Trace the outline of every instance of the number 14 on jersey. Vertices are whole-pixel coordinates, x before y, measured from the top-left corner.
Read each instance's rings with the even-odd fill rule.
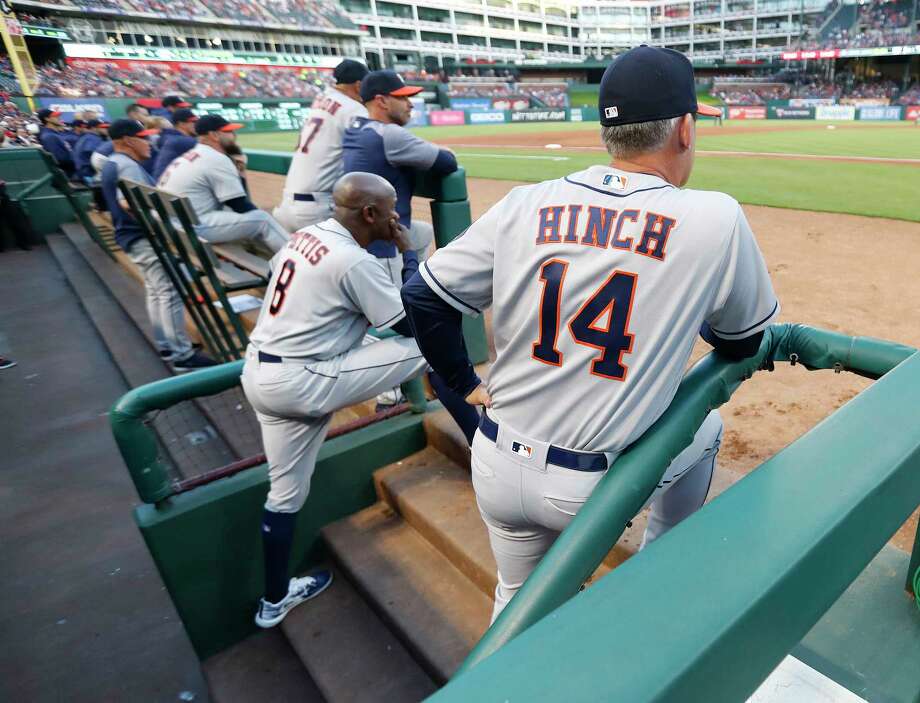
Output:
[[[568,323],[569,332],[576,343],[596,349],[603,352],[591,362],[590,374],[623,382],[629,369],[622,361],[623,355],[632,352],[633,336],[628,330],[631,311],[638,278],[637,274],[615,270],[585,302]],[[539,310],[539,339],[533,344],[532,355],[534,359],[552,366],[563,366],[563,353],[558,349],[565,278],[571,263],[563,259],[555,258],[543,263],[538,273],[543,286]],[[608,318],[605,325],[598,324],[603,317]]]

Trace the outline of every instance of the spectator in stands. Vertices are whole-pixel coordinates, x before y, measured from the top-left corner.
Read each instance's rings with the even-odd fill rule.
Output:
[[[196,121],[197,146],[172,162],[159,179],[158,187],[174,194],[188,198],[200,222],[196,230],[199,237],[211,243],[219,243],[242,240],[258,240],[272,252],[280,250],[290,239],[289,233],[266,212],[257,208],[247,196],[236,166],[226,152],[226,146],[235,142],[235,132],[244,125],[231,123],[217,115],[204,115]]]
[[[345,132],[343,139],[344,173],[360,171],[377,174],[392,184],[397,192],[396,210],[401,224],[409,230],[411,246],[417,256],[424,256],[433,240],[433,230],[430,224],[419,221],[413,222],[411,216],[411,200],[414,189],[416,170],[429,171],[436,174],[445,174],[455,171],[458,166],[454,153],[447,149],[442,149],[414,135],[403,127],[410,121],[412,107],[409,97],[422,91],[421,87],[408,86],[393,70],[370,72],[361,82],[360,96],[368,112],[369,117],[357,117]],[[367,250],[382,260],[395,284],[401,286],[402,257],[391,242],[378,241],[371,244]]]
[[[161,129],[157,146],[158,150],[152,173],[154,179],[159,179],[162,174],[173,160],[195,147],[198,143],[195,129],[198,118],[189,108],[179,108],[172,113],[172,126]]]
[[[107,140],[109,124],[101,122],[96,119],[91,119],[86,124],[86,130],[77,142],[73,149],[73,155],[75,166],[75,176],[82,182],[91,187],[96,177],[96,172],[92,165],[91,160],[93,154],[103,142]]]
[[[71,147],[63,137],[65,128],[60,119],[61,113],[47,108],[38,111],[37,116],[42,125],[39,134],[39,141],[43,149],[51,154],[55,159],[58,165],[68,177],[72,177],[75,169]]]
[[[147,139],[152,133],[139,122],[128,118],[115,121],[108,130],[115,149],[102,171],[102,190],[114,223],[116,241],[142,273],[146,289],[147,309],[160,355],[164,360],[172,363],[174,369],[179,372],[216,365],[212,359],[196,351],[186,333],[182,301],[138,223],[132,216],[118,188],[118,180],[125,179],[152,186],[152,179],[139,163],[149,158],[150,145]]]

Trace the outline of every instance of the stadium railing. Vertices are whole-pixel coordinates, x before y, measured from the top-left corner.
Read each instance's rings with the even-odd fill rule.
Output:
[[[35,232],[42,236],[57,231],[61,224],[75,220],[80,223],[93,240],[112,258],[113,253],[88,215],[87,208],[91,198],[91,192],[84,189],[75,189],[49,153],[39,148],[10,148],[0,150],[0,180],[5,181],[11,200],[21,205],[27,214]]]
[[[745,700],[823,615],[920,504],[920,432],[916,424],[916,398],[920,392],[920,353],[909,347],[865,337],[852,337],[790,323],[769,327],[756,357],[735,363],[710,353],[687,374],[667,411],[618,461],[474,650],[451,683],[433,701],[586,699],[602,678],[610,699],[637,701],[666,700],[696,701]],[[573,599],[655,488],[670,460],[689,444],[708,411],[725,403],[744,380],[782,360],[810,369],[847,370],[879,381],[667,535]],[[919,529],[905,584],[920,565]],[[896,676],[917,693],[917,670]],[[916,643],[920,623],[908,635]]]

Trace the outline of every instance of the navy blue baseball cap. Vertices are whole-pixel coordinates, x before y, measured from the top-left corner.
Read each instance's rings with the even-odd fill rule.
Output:
[[[138,121],[126,118],[116,120],[109,126],[108,131],[109,137],[114,141],[126,137],[145,137],[159,133],[158,129],[146,129],[142,123]]]
[[[195,129],[198,135],[203,135],[214,131],[229,132],[235,131],[244,127],[242,123],[231,123],[221,116],[214,114],[208,114],[197,118]]]
[[[690,113],[711,116],[721,116],[721,109],[697,101],[692,63],[683,54],[675,50],[642,45],[617,56],[605,71],[601,80],[598,105],[601,125],[606,126],[624,125],[668,119]]]
[[[337,84],[352,84],[361,81],[367,75],[369,71],[365,64],[355,60],[349,59],[345,59],[334,68],[333,76]]]
[[[400,97],[406,97],[415,95],[422,91],[424,87],[407,85],[395,71],[389,70],[381,70],[368,73],[361,82],[360,95],[363,102],[368,102],[378,95],[390,95]]]

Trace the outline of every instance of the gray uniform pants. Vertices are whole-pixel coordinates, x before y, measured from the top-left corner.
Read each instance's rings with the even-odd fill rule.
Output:
[[[286,245],[291,235],[265,211],[257,209],[246,213],[237,213],[231,210],[217,210],[199,217],[200,224],[196,228],[197,236],[210,243],[216,244],[249,239],[260,241],[273,252],[277,252]]]
[[[493,622],[520,588],[561,532],[572,520],[606,472],[583,472],[559,467],[544,462],[548,444],[528,438],[500,424],[498,440],[495,444],[477,430],[472,447],[472,480],[479,508],[489,533],[490,543],[497,563],[498,581],[492,618]],[[652,505],[641,548],[655,540],[703,505],[709,488],[722,433],[722,422],[718,411],[712,411],[697,432],[692,443],[673,460],[645,507]],[[533,456],[526,460],[511,450],[511,441],[519,441],[533,447]],[[608,455],[609,470],[616,470],[615,455]]]
[[[155,341],[160,352],[172,352],[172,360],[181,361],[193,355],[193,346],[185,331],[184,309],[182,300],[156,255],[150,242],[143,238],[132,243],[126,253],[133,263],[138,266],[144,278],[147,313],[152,326]]]
[[[359,347],[327,360],[308,363],[299,362],[265,363],[258,360],[257,350],[251,345],[247,351],[242,378],[244,392],[257,413],[269,467],[270,488],[265,506],[270,512],[297,513],[306,500],[318,453],[326,434],[332,415],[335,411],[372,398],[382,391],[398,385],[421,374],[428,367],[414,339],[397,336]]]
[[[283,200],[273,211],[274,218],[286,229],[291,233],[313,224],[319,223],[331,217],[334,211],[334,206],[331,193],[313,193],[314,201],[296,201],[286,194]]]

